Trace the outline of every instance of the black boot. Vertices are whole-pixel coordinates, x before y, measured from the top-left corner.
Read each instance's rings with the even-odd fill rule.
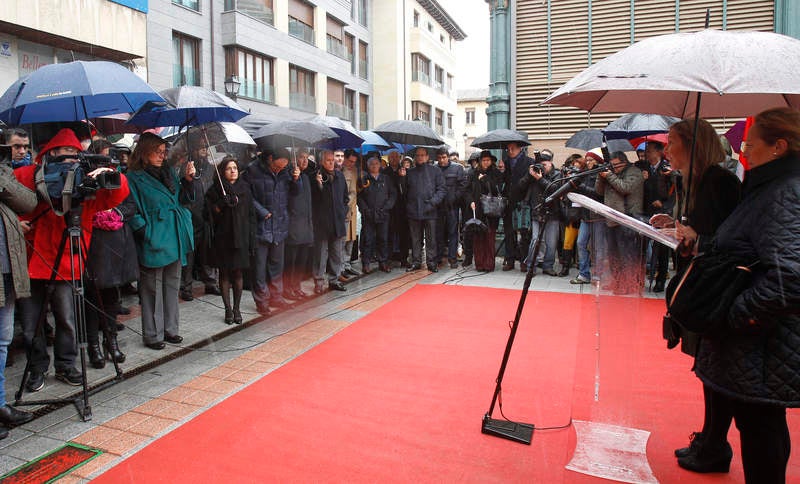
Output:
[[[557,276],[564,277],[569,275],[569,271],[573,257],[573,250],[568,250],[564,249],[562,253],[561,264],[561,269]]]
[[[111,334],[104,342],[106,351],[106,355],[108,359],[117,363],[123,363],[126,359],[126,355],[120,350],[116,334]]]
[[[468,267],[472,265],[473,258],[472,254],[468,254],[464,256],[464,259],[462,263],[462,267]]]
[[[689,446],[677,449],[674,451],[675,457],[679,458],[681,457],[685,457],[691,454],[697,453],[702,444],[704,435],[702,432],[693,432],[690,436],[690,444]]]
[[[679,466],[685,469],[699,473],[707,473],[718,472],[725,473],[729,472],[730,463],[732,459],[732,449],[729,443],[711,445],[709,442],[701,442],[698,446],[697,452],[690,453],[684,457],[679,457],[678,462]]]
[[[91,365],[95,368],[100,369],[104,368],[105,364],[105,360],[98,340],[95,342],[89,342],[87,346],[87,351],[89,360]]]

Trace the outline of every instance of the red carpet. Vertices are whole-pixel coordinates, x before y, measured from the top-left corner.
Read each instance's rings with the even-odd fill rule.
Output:
[[[481,420],[490,405],[495,380],[520,292],[516,291],[456,286],[419,285],[330,339],[140,451],[100,477],[96,482],[485,482],[600,482],[604,480],[565,470],[575,447],[575,429],[535,430],[531,447],[480,433]],[[699,476],[678,469],[671,450],[685,444],[690,431],[699,429],[702,418],[701,388],[690,370],[690,359],[676,351],[667,351],[659,334],[664,302],[656,300],[530,292],[504,382],[503,409],[508,418],[545,427],[565,425],[572,418],[651,431],[647,452],[654,475],[662,482],[743,482],[738,454],[738,438],[733,442],[735,455],[730,475]],[[789,481],[800,478],[800,465],[792,458]]]

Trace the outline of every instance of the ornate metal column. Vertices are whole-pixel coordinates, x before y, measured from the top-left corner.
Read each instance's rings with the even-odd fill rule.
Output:
[[[486,0],[490,7],[490,84],[487,112],[488,129],[510,128],[510,95],[509,84],[511,60],[510,29],[508,10],[509,0]]]

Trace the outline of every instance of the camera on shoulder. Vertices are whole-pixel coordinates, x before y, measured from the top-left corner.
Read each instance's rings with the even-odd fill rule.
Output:
[[[42,169],[44,181],[51,201],[59,201],[68,196],[77,203],[92,197],[98,189],[115,189],[121,187],[121,179],[114,160],[106,156],[80,153],[76,155],[63,155],[52,157],[45,157]],[[88,176],[93,170],[106,167],[115,171],[106,171],[93,176]]]

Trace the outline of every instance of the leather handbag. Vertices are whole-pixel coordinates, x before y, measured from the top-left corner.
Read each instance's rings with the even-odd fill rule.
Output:
[[[666,317],[688,330],[700,334],[713,334],[724,330],[727,324],[727,314],[733,302],[751,283],[753,276],[753,269],[759,262],[747,261],[727,253],[710,251],[696,255],[682,274],[671,279],[666,291],[667,313]]]
[[[500,195],[493,195],[491,186],[490,184],[489,194],[481,194],[480,198],[483,214],[490,217],[502,217],[508,205],[508,199]]]

